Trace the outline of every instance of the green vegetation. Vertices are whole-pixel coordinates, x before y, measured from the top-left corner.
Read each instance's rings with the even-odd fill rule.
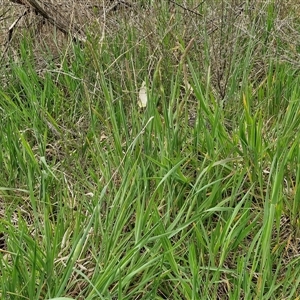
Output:
[[[45,54],[38,57],[31,33],[19,42],[18,61],[12,56],[1,69],[0,108],[0,205],[0,231],[2,239],[0,254],[0,299],[46,299],[63,297],[82,299],[298,299],[300,295],[300,232],[299,223],[300,201],[300,101],[299,50],[299,26],[293,18],[291,6],[258,1],[255,7],[229,5],[222,1],[196,1],[192,5],[178,0],[170,9],[168,1],[148,4],[132,13],[120,12],[116,19],[94,35],[95,28],[85,44],[70,43],[57,59]],[[138,107],[139,90],[144,80],[147,88],[147,108]]]

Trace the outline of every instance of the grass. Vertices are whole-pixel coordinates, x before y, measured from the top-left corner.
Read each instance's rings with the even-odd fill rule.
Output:
[[[137,17],[125,17],[117,23],[118,29],[113,35],[111,26],[99,35],[91,35],[85,45],[71,43],[55,61],[45,53],[46,67],[40,67],[35,45],[30,36],[19,40],[18,61],[11,59],[1,71],[0,105],[1,123],[0,230],[3,241],[0,252],[0,295],[4,299],[104,299],[298,299],[300,295],[299,238],[299,184],[300,176],[299,93],[300,79],[297,67],[287,56],[299,56],[299,47],[283,33],[286,28],[295,34],[299,25],[293,20],[289,9],[274,3],[259,3],[253,8],[245,6],[244,11],[238,16],[233,1],[228,8],[222,0],[214,6],[213,1],[202,2],[193,13],[185,9],[187,2],[178,1],[171,11],[168,6],[155,3],[149,8],[147,17],[140,11]],[[138,108],[138,95],[142,81],[146,82],[148,103],[146,108]]]

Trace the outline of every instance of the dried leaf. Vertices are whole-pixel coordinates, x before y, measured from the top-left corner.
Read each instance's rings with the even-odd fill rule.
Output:
[[[145,108],[147,105],[147,95],[146,84],[144,80],[143,82],[139,92],[138,106],[141,108]]]

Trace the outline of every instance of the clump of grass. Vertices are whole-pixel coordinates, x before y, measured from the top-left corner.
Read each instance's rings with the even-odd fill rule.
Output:
[[[247,7],[242,12],[246,21],[237,26],[236,13],[237,5],[225,6],[225,1],[213,7],[213,1],[187,6],[186,1],[178,1],[172,8],[165,4],[146,4],[148,16],[142,11],[134,18],[126,18],[118,24],[119,31],[113,35],[103,31],[101,37],[91,35],[85,45],[71,44],[56,64],[45,55],[46,66],[42,71],[32,51],[30,39],[20,41],[20,61],[9,63],[5,83],[0,90],[1,136],[0,162],[2,171],[0,178],[0,231],[4,239],[0,251],[1,296],[6,299],[46,299],[64,297],[79,299],[291,299],[299,297],[299,230],[298,205],[299,157],[299,80],[296,68],[281,58],[281,51],[286,42],[275,28],[281,17],[276,5],[260,3],[255,8]],[[143,80],[146,84],[148,101],[145,109],[137,106],[139,90]],[[217,20],[223,20],[212,34],[208,29]]]

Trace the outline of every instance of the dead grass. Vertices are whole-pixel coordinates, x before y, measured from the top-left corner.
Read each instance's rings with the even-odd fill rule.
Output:
[[[25,1],[8,2],[9,4],[0,4],[0,18],[1,22],[0,33],[0,44],[2,53],[7,52],[8,48],[15,56],[18,51],[18,41],[29,34],[33,41],[35,46],[34,52],[39,56],[46,51],[50,52],[55,56],[61,51],[70,43],[70,39],[81,41],[85,41],[85,30],[93,28],[97,31],[101,31],[101,26],[103,26],[103,19],[109,13],[118,7],[109,1],[92,0],[88,1],[40,1],[31,0]]]
[[[34,53],[39,61],[44,53],[51,53],[53,57],[59,56],[70,44],[70,40],[86,41],[86,32],[95,37],[103,35],[112,36],[124,29],[123,25],[124,21],[140,31],[141,38],[146,38],[154,55],[165,56],[166,52],[161,42],[169,33],[173,42],[173,51],[168,51],[168,55],[178,60],[181,54],[178,47],[179,39],[183,38],[187,44],[193,37],[196,47],[194,54],[198,56],[198,60],[203,62],[205,68],[210,66],[216,93],[224,100],[232,71],[233,57],[236,47],[243,47],[243,42],[253,38],[256,45],[256,62],[252,63],[258,67],[252,71],[255,77],[259,72],[262,79],[265,66],[261,54],[266,46],[260,43],[261,36],[265,34],[264,24],[268,17],[266,11],[267,1],[257,0],[249,5],[244,1],[237,1],[225,2],[221,5],[214,1],[157,1],[151,6],[143,1],[128,0],[124,1],[102,0],[70,0],[66,1],[54,0],[49,1],[33,0],[11,0],[8,5],[0,3],[0,45],[2,53],[10,51],[17,60],[19,40],[23,38],[29,34],[34,43]],[[298,57],[296,49],[299,33],[292,25],[296,16],[291,14],[289,9],[292,4],[279,2],[274,4],[277,15],[268,45],[270,54],[272,56],[272,43],[277,43],[279,38],[289,46],[283,51],[282,59],[297,64]],[[160,20],[159,11],[163,5],[168,7],[169,11],[168,20]],[[181,26],[181,34],[180,38],[176,36],[176,26]],[[166,30],[162,32],[162,25],[166,26]],[[205,6],[203,13],[198,9]],[[209,49],[207,53],[203,51],[205,47]],[[171,30],[175,31],[173,37]],[[252,28],[255,23],[257,28]],[[297,11],[293,5],[293,11]],[[160,23],[159,27],[155,24]]]

